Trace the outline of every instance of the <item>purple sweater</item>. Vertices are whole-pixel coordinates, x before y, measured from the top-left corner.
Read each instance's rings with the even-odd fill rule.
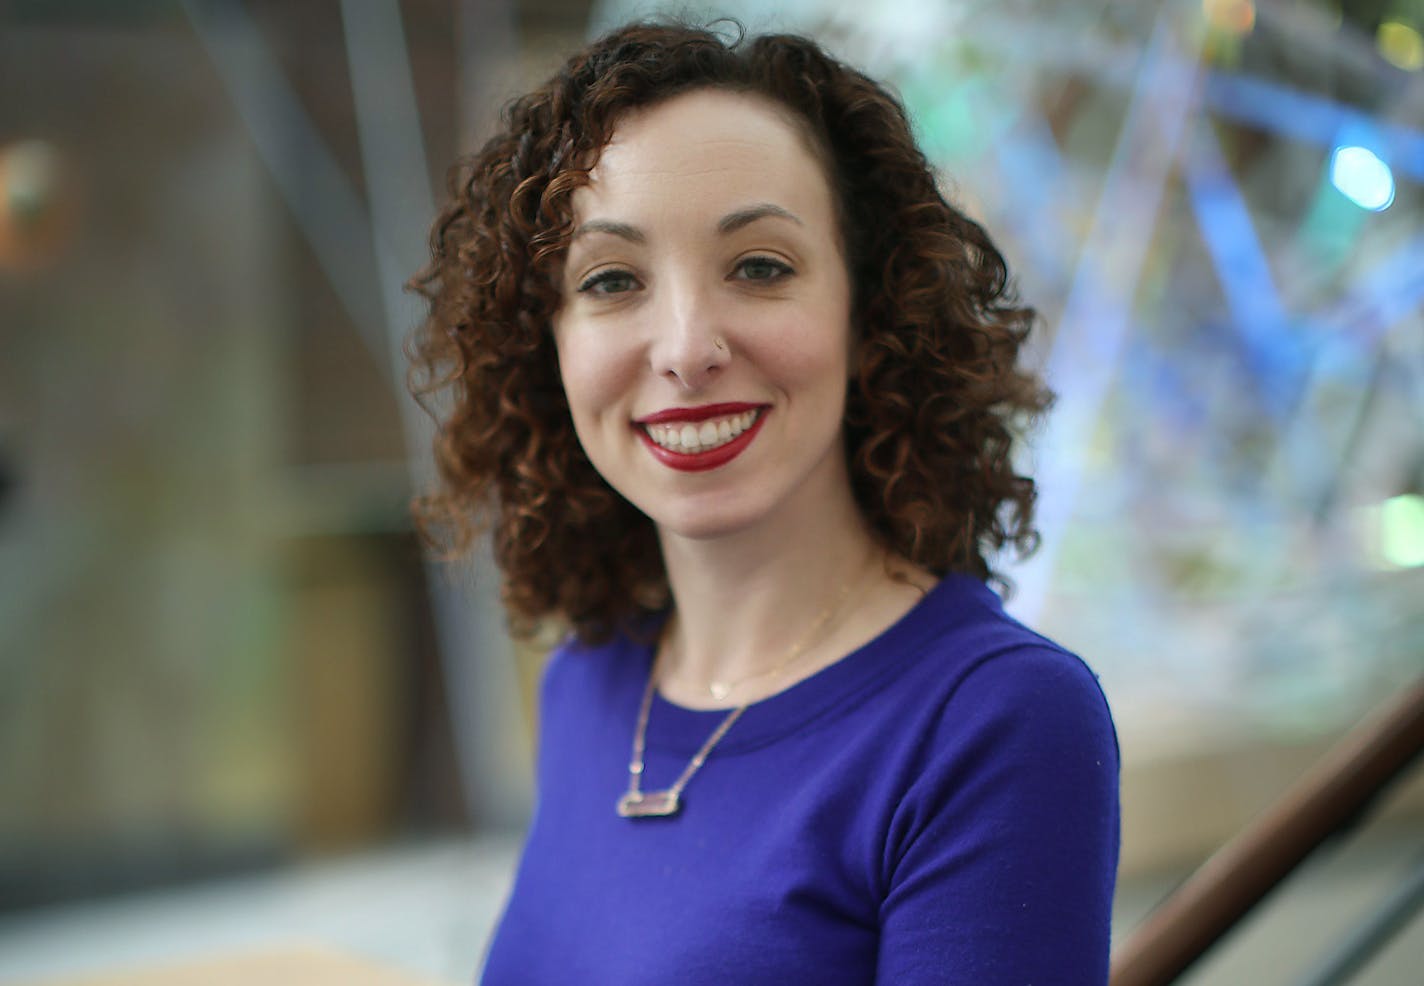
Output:
[[[881,636],[814,676],[747,709],[684,790],[681,813],[671,818],[621,819],[614,806],[626,787],[631,740],[652,656],[650,647],[621,639],[597,648],[566,643],[553,657],[543,683],[536,812],[510,899],[489,951],[482,981],[490,986],[545,984],[938,984],[1065,986],[1106,983],[1110,917],[1119,839],[1117,744],[1108,708],[1094,676],[1079,659],[1005,616],[997,596],[973,577],[949,576]],[[668,787],[726,713],[688,710],[655,697],[648,726],[644,790]]]

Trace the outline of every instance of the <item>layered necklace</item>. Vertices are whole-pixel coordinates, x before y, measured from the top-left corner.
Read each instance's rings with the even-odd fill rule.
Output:
[[[664,817],[677,814],[681,806],[680,798],[684,788],[701,767],[711,752],[748,708],[749,702],[732,709],[697,751],[671,786],[665,789],[645,792],[641,789],[641,779],[644,769],[646,731],[656,685],[658,661],[653,661],[643,695],[633,740],[629,769],[629,787],[617,804],[618,815],[629,818]],[[768,669],[731,681],[715,680],[706,685],[710,697],[719,700],[752,680],[780,675],[800,656],[832,619],[849,593],[852,583],[848,581],[841,586],[837,595],[777,664]]]

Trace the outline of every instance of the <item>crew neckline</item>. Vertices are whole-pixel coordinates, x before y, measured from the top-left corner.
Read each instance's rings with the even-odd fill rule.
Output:
[[[923,654],[920,643],[962,621],[969,611],[985,605],[1001,608],[999,597],[981,581],[972,575],[952,572],[942,578],[901,617],[869,641],[834,662],[777,693],[751,704],[717,748],[719,757],[751,752],[805,728],[811,721],[834,712],[848,697],[863,697],[897,671],[903,671]],[[696,751],[732,708],[696,709],[671,702],[655,690],[647,728],[648,750],[689,755]],[[638,694],[645,688],[655,652],[654,644],[633,644]]]

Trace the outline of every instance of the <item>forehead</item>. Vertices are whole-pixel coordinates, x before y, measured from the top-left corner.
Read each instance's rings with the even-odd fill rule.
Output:
[[[672,211],[692,220],[699,211],[714,219],[748,201],[772,201],[809,220],[829,220],[834,210],[825,170],[807,135],[788,110],[760,96],[708,89],[683,94],[630,114],[619,123],[589,176],[589,184],[575,192],[574,210],[582,220],[609,211],[629,214],[617,218],[647,218],[635,214],[647,212],[662,216]]]

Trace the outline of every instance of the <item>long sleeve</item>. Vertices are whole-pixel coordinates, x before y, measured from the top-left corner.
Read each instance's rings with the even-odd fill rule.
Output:
[[[894,813],[887,842],[877,981],[886,984],[969,984],[984,986],[1103,985],[1107,980],[1111,904],[1118,850],[1118,750],[1108,709],[1095,678],[1079,660],[1047,646],[1021,647],[986,658],[964,678],[945,703],[936,734],[924,737],[919,771]]]

